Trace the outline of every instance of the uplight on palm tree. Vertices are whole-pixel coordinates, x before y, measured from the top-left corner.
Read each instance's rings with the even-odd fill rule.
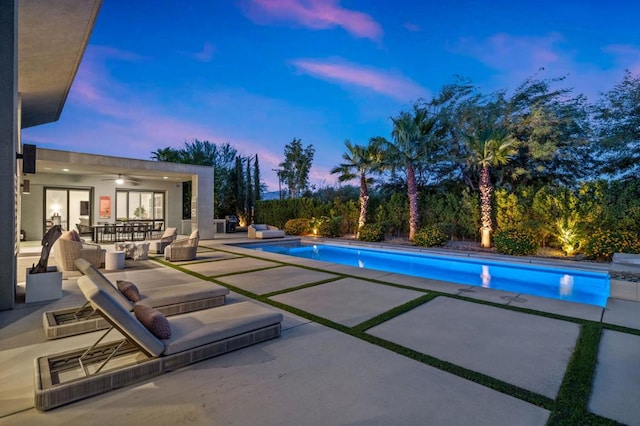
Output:
[[[360,209],[360,213],[358,223],[358,231],[356,237],[358,237],[360,230],[366,223],[368,208],[369,197],[368,192],[368,185],[371,179],[366,176],[379,166],[379,152],[375,144],[371,143],[365,147],[356,144],[352,144],[348,139],[345,142],[346,151],[342,156],[344,162],[335,167],[331,170],[331,174],[340,174],[338,178],[339,182],[346,182],[358,178],[360,182],[360,191],[359,195]]]
[[[429,115],[427,109],[415,105],[413,112],[401,112],[398,117],[393,118],[392,141],[388,141],[383,138],[374,138],[375,142],[383,149],[383,161],[386,168],[404,170],[407,180],[407,189],[409,201],[409,239],[413,241],[417,231],[419,215],[418,206],[418,188],[416,174],[416,168],[429,162],[438,154],[441,143],[439,136],[440,130],[437,117]]]
[[[476,167],[480,169],[480,177],[479,188],[481,196],[481,246],[486,248],[490,247],[491,243],[492,222],[491,215],[491,197],[493,188],[490,179],[490,168],[506,164],[516,152],[516,148],[517,140],[512,137],[506,129],[500,128],[498,129],[486,129],[481,131],[474,135],[467,135],[466,140],[469,153],[468,161],[472,167]]]

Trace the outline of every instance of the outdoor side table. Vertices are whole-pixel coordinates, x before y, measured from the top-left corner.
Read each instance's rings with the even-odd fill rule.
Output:
[[[125,266],[125,251],[114,251],[112,252],[107,252],[105,255],[105,270],[112,270],[123,269]]]

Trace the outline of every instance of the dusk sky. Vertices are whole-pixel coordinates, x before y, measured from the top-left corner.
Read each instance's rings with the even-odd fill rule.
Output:
[[[271,191],[279,187],[273,170],[283,159],[283,147],[295,137],[316,148],[310,182],[320,187],[336,183],[328,171],[340,162],[345,139],[364,145],[374,136],[390,137],[391,117],[420,98],[430,99],[457,74],[470,78],[484,93],[500,89],[511,90],[543,67],[542,78],[567,76],[566,85],[592,100],[621,80],[625,69],[640,74],[640,31],[636,30],[640,7],[636,1],[510,1],[260,0],[193,0],[189,1],[105,0],[59,122],[23,130],[23,142],[46,148],[146,159],[150,159],[152,151],[169,146],[179,148],[195,138],[220,144],[228,142],[243,155],[259,154],[262,178]]]

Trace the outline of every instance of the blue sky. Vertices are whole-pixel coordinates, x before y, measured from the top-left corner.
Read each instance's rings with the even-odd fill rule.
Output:
[[[335,184],[329,170],[340,162],[345,139],[365,145],[372,136],[390,137],[391,117],[420,98],[429,98],[456,75],[468,77],[484,91],[511,90],[542,67],[541,77],[567,77],[565,86],[585,94],[592,101],[622,79],[624,69],[640,74],[640,32],[636,30],[640,7],[631,1],[486,1],[262,0],[194,0],[183,2],[164,0],[105,0],[81,65],[59,122],[23,130],[23,141],[47,148],[148,159],[153,151],[169,146],[180,147],[195,138],[216,143],[229,143],[244,155],[259,154],[263,179],[271,190],[277,189],[277,178],[272,171],[283,158],[284,146],[295,137],[316,148],[310,182],[319,186]]]

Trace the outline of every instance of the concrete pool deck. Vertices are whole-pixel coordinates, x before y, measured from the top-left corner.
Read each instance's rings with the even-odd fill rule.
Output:
[[[640,303],[610,298],[606,309],[577,304],[515,294],[430,280],[332,265],[225,245],[233,240],[202,241],[197,261],[180,263],[181,271],[152,261],[128,262],[124,270],[105,273],[112,280],[126,278],[143,287],[178,284],[211,277],[244,293],[232,291],[227,301],[231,304],[255,295],[322,319],[319,323],[284,310],[282,337],[215,358],[160,377],[42,413],[33,408],[33,358],[91,344],[99,333],[95,333],[47,342],[41,324],[42,311],[78,305],[83,300],[76,284],[78,274],[65,274],[62,300],[19,305],[14,310],[0,312],[0,361],[5,368],[0,373],[0,424],[110,424],[154,422],[158,424],[233,424],[237,425],[318,424],[542,425],[548,421],[550,410],[393,351],[349,333],[376,316],[381,320],[363,334],[486,376],[549,399],[557,398],[583,320],[614,324],[631,330],[603,330],[589,408],[594,413],[623,423],[640,425],[638,362],[640,358]],[[438,291],[437,296],[389,319],[380,317],[394,308]],[[26,256],[18,261],[29,265],[34,261]],[[533,312],[520,312],[510,307],[527,308]]]

